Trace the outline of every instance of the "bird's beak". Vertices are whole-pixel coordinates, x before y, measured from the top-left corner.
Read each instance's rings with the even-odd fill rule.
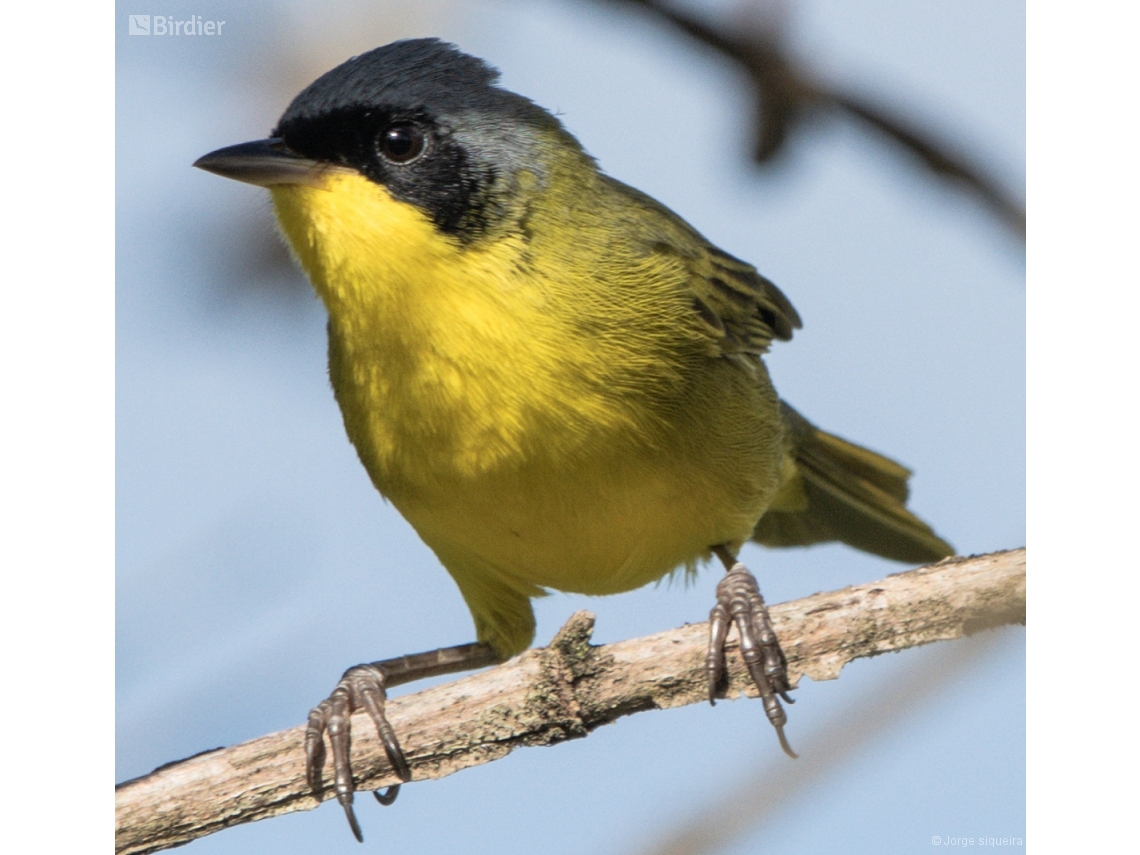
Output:
[[[331,174],[350,172],[347,168],[303,157],[290,150],[280,138],[271,138],[222,148],[205,155],[194,162],[193,166],[224,177],[264,187],[286,184],[320,185]]]

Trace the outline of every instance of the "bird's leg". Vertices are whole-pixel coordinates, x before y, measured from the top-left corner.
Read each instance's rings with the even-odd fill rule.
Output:
[[[727,573],[717,586],[717,602],[710,614],[710,639],[706,662],[710,703],[714,704],[725,667],[725,641],[730,623],[735,623],[738,629],[740,651],[760,695],[767,717],[776,730],[782,749],[792,758],[796,757],[783,732],[787,719],[777,695],[789,703],[795,703],[787,694],[789,687],[786,658],[772,627],[766,606],[754,575],[724,545],[713,547],[713,551],[725,566]]]
[[[389,761],[398,777],[404,782],[411,781],[411,771],[395,734],[385,715],[386,688],[423,678],[479,668],[501,662],[503,658],[486,643],[471,643],[352,667],[346,671],[330,696],[310,711],[305,739],[307,781],[314,794],[319,795],[322,789],[321,774],[326,756],[323,733],[328,732],[333,755],[334,781],[337,800],[344,808],[354,836],[363,843],[362,833],[352,808],[355,788],[351,769],[350,754],[351,741],[350,726],[352,713],[362,709],[367,711],[375,724]],[[383,792],[373,791],[380,804],[389,805],[395,800],[400,784],[395,784]]]

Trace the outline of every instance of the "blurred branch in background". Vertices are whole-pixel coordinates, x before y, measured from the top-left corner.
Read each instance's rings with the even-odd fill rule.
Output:
[[[899,115],[883,104],[827,83],[804,64],[790,57],[785,48],[785,17],[782,4],[775,4],[764,13],[759,12],[744,26],[729,34],[669,4],[652,0],[604,0],[609,3],[638,6],[683,31],[688,36],[739,64],[749,75],[755,87],[756,115],[755,143],[752,156],[758,165],[771,165],[784,150],[797,125],[811,116],[828,113],[855,118],[906,149],[928,170],[975,195],[1011,231],[1024,241],[1026,232],[1025,204],[1011,197],[988,172],[914,121]]]
[[[888,683],[834,713],[827,723],[796,743],[801,759],[795,763],[768,764],[740,777],[715,801],[684,823],[662,835],[656,843],[639,851],[640,855],[711,855],[732,845],[800,797],[804,791],[837,770],[845,762],[900,724],[905,718],[947,686],[977,670],[987,657],[999,650],[1008,637],[992,632],[949,645],[939,646],[934,654],[913,661]]]
[[[489,671],[389,701],[387,711],[418,781],[436,778],[504,757],[517,747],[554,744],[582,736],[625,715],[707,701],[705,662],[708,626],[702,623],[642,638],[596,647],[589,644],[594,617],[580,611],[560,630],[548,648],[531,650]],[[835,679],[844,665],[853,659],[960,637],[992,627],[1025,621],[1025,549],[968,558],[955,558],[864,585],[816,595],[773,607],[770,614],[788,657],[793,684],[805,675],[815,680]],[[116,788],[116,853],[145,853],[174,846],[237,824],[313,807],[333,795],[330,785],[316,798],[305,782],[304,726],[169,764]],[[397,782],[364,713],[354,717],[353,763],[360,790],[377,789]],[[727,697],[755,693],[739,655],[730,653]]]

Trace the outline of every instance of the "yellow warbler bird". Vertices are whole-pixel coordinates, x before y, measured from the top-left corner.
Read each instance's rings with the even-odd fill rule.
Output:
[[[784,746],[786,666],[754,578],[734,557],[745,540],[781,547],[837,540],[901,562],[935,561],[953,549],[906,509],[908,469],[818,429],[777,397],[761,357],[774,339],[789,340],[801,320],[784,294],[752,266],[716,248],[664,205],[606,175],[555,117],[527,99],[496,86],[497,71],[435,38],[400,41],[353,58],[316,80],[293,100],[268,139],[217,150],[194,164],[217,174],[269,188],[281,229],[328,311],[329,374],[348,434],[375,486],[405,516],[456,581],[475,621],[476,643],[349,668],[330,697],[311,711],[306,742],[309,782],[319,794],[327,731],[333,754],[336,794],[358,839],[349,751],[349,715],[358,708],[370,712],[398,777],[410,781],[411,772],[384,713],[385,687],[414,678],[492,664],[528,648],[536,629],[530,599],[550,589],[596,595],[625,592],[716,555],[727,567],[712,614],[708,665],[710,701],[722,677],[726,628],[736,623],[745,660]],[[376,797],[389,804],[399,786]]]

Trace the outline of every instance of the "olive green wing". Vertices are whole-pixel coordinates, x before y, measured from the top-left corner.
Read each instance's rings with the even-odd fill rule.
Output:
[[[755,528],[752,539],[767,546],[797,546],[838,540],[870,553],[900,561],[933,562],[954,553],[953,548],[906,508],[910,471],[896,462],[816,428],[784,402],[779,402],[785,437],[782,486]],[[714,247],[676,215],[643,193],[605,178],[619,196],[637,208],[637,215],[627,221],[645,229],[639,240],[649,253],[665,257],[678,273],[696,323],[707,342],[710,356],[759,356],[766,352],[773,340],[789,340],[803,322],[785,295],[750,265]]]
[[[910,471],[894,461],[818,429],[781,400],[781,414],[785,429],[784,481],[769,509],[755,527],[752,539],[766,546],[778,547],[840,541],[867,552],[895,560],[914,563],[936,561],[954,554],[954,548],[935,534],[930,527],[906,508]]]
[[[774,339],[790,340],[794,330],[802,327],[801,319],[789,300],[776,285],[761,275],[750,265],[704,242],[688,260],[693,307],[721,355],[743,354],[760,355],[766,352]]]
[[[785,433],[784,482],[773,503],[754,529],[753,539],[767,546],[792,546],[838,541],[880,556],[907,562],[930,562],[955,554],[953,548],[906,508],[910,471],[896,462],[816,428],[784,402],[780,404]],[[783,292],[749,265],[707,244],[689,262],[694,309],[713,341],[718,355],[764,354],[774,339],[787,340],[802,322]]]
[[[630,212],[623,217],[626,228],[622,239],[632,238],[638,249],[634,255],[654,257],[676,273],[676,279],[692,309],[695,322],[708,341],[710,356],[759,355],[766,353],[773,339],[790,340],[794,330],[802,326],[801,319],[789,300],[776,285],[758,273],[753,266],[715,247],[680,217],[652,198],[607,176],[601,179],[619,201],[614,210],[629,206]]]
[[[699,242],[683,255],[688,275],[686,285],[689,289],[694,317],[699,319],[702,331],[708,337],[710,356],[764,355],[774,339],[789,341],[794,330],[804,326],[791,302],[771,281],[762,276],[747,262],[736,258],[699,238]]]

